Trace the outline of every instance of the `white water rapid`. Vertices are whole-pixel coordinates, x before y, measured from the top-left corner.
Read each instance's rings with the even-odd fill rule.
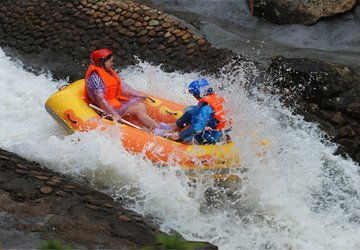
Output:
[[[210,208],[204,197],[204,190],[211,184],[206,182],[193,188],[187,185],[187,177],[176,167],[164,169],[158,168],[138,155],[133,155],[125,151],[119,142],[119,136],[106,134],[96,131],[67,135],[44,110],[45,100],[66,82],[54,81],[50,75],[36,75],[23,70],[20,62],[10,60],[0,48],[0,147],[42,164],[56,171],[73,176],[111,194],[114,198],[125,196],[130,208],[145,216],[150,216],[166,231],[175,230],[182,234],[186,239],[208,241],[223,249],[360,249],[360,198],[358,194],[360,187],[359,167],[354,162],[333,155],[336,147],[325,140],[320,130],[314,125],[303,121],[302,117],[292,115],[290,111],[283,108],[276,98],[255,94],[253,98],[247,97],[243,88],[245,76],[241,68],[235,76],[225,75],[220,79],[210,79],[212,83],[229,85],[219,93],[224,95],[232,112],[235,126],[232,135],[241,152],[242,165],[249,169],[242,174],[243,184],[238,200],[217,200],[221,206]],[[160,68],[144,63],[122,70],[121,76],[125,81],[137,88],[186,104],[195,104],[195,100],[185,91],[187,83],[200,76],[196,74],[165,73]],[[259,148],[251,142],[267,138],[271,141],[264,159],[255,156]]]

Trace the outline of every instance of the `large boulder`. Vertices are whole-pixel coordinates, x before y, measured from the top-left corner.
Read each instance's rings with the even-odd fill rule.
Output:
[[[340,145],[338,152],[351,157],[360,163],[360,75],[347,66],[308,58],[292,58],[276,57],[272,59],[268,72],[271,76],[273,80],[270,88],[276,93],[281,95],[285,104],[289,106],[294,107],[297,112],[305,116],[308,121],[316,122],[328,135],[330,139]]]
[[[332,16],[338,14],[343,13],[353,8],[356,4],[358,0],[254,0],[254,15],[265,19],[272,22],[279,24],[296,24],[294,23],[309,25],[316,23],[320,18]]]

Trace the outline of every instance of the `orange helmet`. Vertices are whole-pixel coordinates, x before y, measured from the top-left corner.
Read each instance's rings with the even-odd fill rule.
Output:
[[[113,54],[113,53],[110,49],[104,48],[106,49],[101,49],[93,51],[90,56],[90,57],[95,64],[98,64],[102,58],[103,59],[104,59],[109,56]]]

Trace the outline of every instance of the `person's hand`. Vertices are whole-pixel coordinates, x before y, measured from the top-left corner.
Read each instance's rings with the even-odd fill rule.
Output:
[[[167,139],[175,141],[179,139],[179,134],[176,132],[167,132],[165,136]]]

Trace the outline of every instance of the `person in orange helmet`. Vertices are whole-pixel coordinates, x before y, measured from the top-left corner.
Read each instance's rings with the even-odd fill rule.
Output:
[[[133,116],[146,127],[151,130],[157,135],[164,136],[166,129],[169,129],[168,125],[164,123],[158,123],[148,115],[143,101],[144,97],[142,93],[123,83],[113,68],[114,58],[113,52],[109,49],[106,48],[93,51],[90,56],[91,62],[86,73],[85,78],[84,97],[86,102],[93,104],[104,110],[108,114],[113,116],[114,118],[119,119],[124,116]]]

